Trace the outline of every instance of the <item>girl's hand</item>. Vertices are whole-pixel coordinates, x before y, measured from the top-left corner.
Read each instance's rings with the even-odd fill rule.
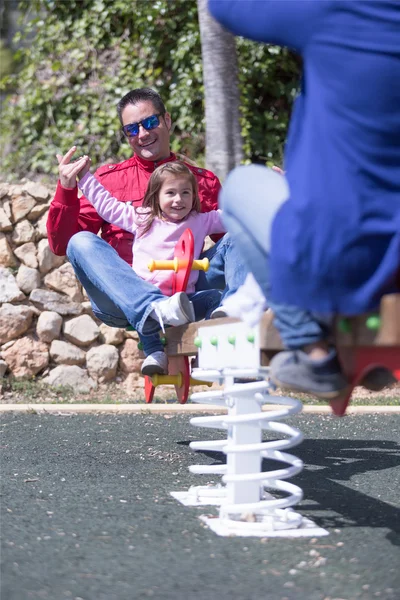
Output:
[[[59,154],[56,155],[59,165],[59,177],[61,185],[66,188],[74,188],[76,185],[76,179],[79,173],[79,179],[90,169],[90,160],[88,156],[81,157],[72,163],[71,159],[76,150],[75,145],[63,156]]]

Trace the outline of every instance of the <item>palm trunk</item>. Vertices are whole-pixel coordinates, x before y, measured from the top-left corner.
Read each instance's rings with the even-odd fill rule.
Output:
[[[207,6],[207,0],[197,0],[202,50],[206,129],[206,167],[214,172],[223,181],[229,172],[243,160],[243,153],[239,108],[240,98],[238,82],[238,63],[234,36],[222,28],[209,14]]]

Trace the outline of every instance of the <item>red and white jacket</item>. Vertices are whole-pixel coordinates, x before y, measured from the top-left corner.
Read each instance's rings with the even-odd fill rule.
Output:
[[[80,231],[89,231],[96,234],[101,230],[101,237],[113,247],[128,264],[132,265],[132,249],[134,234],[123,230],[103,220],[84,196],[78,197],[78,188],[64,188],[59,182],[50,207],[47,223],[48,240],[52,252],[58,255],[65,255],[67,246],[70,239],[74,234]],[[98,180],[114,197],[123,202],[131,202],[134,207],[141,206],[150,176],[158,165],[179,159],[172,152],[169,158],[159,162],[147,161],[135,156],[121,163],[105,165],[96,171],[95,176]],[[202,212],[207,212],[218,209],[218,196],[221,186],[217,177],[210,171],[185,163],[197,178]],[[222,236],[215,236],[216,240]]]

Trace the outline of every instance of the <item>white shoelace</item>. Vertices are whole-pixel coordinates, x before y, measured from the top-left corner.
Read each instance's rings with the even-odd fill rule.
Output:
[[[155,316],[159,323],[164,334],[165,334],[165,330],[162,312],[160,309],[159,304],[160,303],[157,302],[153,303],[153,311],[148,315],[154,318]]]

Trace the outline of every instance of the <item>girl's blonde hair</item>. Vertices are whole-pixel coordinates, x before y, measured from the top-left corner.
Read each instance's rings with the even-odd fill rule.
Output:
[[[200,213],[201,209],[200,201],[198,191],[198,185],[196,177],[188,167],[182,161],[171,161],[163,164],[155,169],[150,178],[143,202],[142,207],[145,209],[150,209],[140,229],[140,235],[144,235],[150,228],[153,222],[156,217],[162,217],[162,212],[159,203],[159,192],[167,176],[170,175],[181,178],[187,178],[193,190],[193,204],[191,210]]]

